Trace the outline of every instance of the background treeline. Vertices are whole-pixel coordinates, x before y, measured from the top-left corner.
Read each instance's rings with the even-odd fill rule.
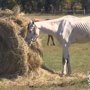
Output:
[[[27,13],[37,12],[41,12],[44,13],[42,12],[47,13],[56,13],[61,12],[65,10],[84,10],[85,8],[86,13],[89,9],[90,11],[90,0],[0,0],[0,5],[1,9],[7,9],[5,8],[11,9],[16,5],[20,5],[21,6],[21,10]]]

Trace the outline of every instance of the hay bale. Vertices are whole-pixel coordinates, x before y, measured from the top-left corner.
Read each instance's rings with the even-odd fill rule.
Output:
[[[15,30],[19,31],[19,32],[23,38],[25,38],[27,33],[27,28],[29,21],[30,21],[28,17],[22,16],[12,16],[8,18],[6,18],[7,21],[12,20],[15,25],[16,28],[17,26],[17,29]]]
[[[11,20],[9,21],[1,19],[0,20],[0,75],[18,74],[22,75],[27,74],[32,70],[36,70],[39,66],[40,67],[42,59],[41,58],[39,54],[36,54],[38,53],[30,49],[22,37],[17,33],[15,25]]]
[[[0,13],[0,17],[8,17],[12,15],[13,15],[13,13],[4,11],[1,10]]]
[[[8,19],[13,21],[15,23],[22,27],[25,26],[27,26],[30,20],[28,17],[22,16],[12,16],[9,18]]]

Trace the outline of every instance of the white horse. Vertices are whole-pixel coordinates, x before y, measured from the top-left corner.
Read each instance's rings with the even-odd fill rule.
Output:
[[[55,36],[57,40],[61,43],[62,47],[63,54],[62,57],[63,68],[62,73],[63,75],[67,75],[65,74],[70,75],[71,73],[71,67],[70,63],[69,50],[70,44],[74,43],[75,42],[82,42],[86,40],[86,41],[88,40],[89,42],[90,38],[90,17],[86,18],[80,18],[73,16],[64,16],[64,17],[57,19],[45,21],[35,22],[35,24],[32,20],[28,25],[28,31],[27,35],[26,40],[27,41],[29,45],[34,41],[36,40],[39,35],[40,32],[42,32]]]

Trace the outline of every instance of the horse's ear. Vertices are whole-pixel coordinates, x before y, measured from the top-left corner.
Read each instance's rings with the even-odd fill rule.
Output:
[[[30,23],[33,24],[34,24],[34,20],[31,20]]]

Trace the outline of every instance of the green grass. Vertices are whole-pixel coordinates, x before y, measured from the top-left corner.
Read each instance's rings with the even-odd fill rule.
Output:
[[[87,43],[83,44],[72,44],[69,49],[70,54],[70,58],[72,67],[72,73],[78,72],[79,73],[80,72],[86,74],[87,74],[88,71],[90,71],[90,50],[89,46],[90,48],[90,43]],[[47,35],[45,36],[46,40],[43,40],[42,44],[43,42],[43,50],[44,56],[43,57],[44,63],[45,63],[47,67],[49,67],[54,70],[60,70],[62,67],[62,49],[58,42],[55,40],[56,45],[54,46],[50,45],[52,46],[48,46],[46,45],[47,39]]]
[[[71,62],[72,69],[72,73],[81,73],[87,75],[87,72],[90,71],[90,43],[85,43],[79,44],[75,43],[77,44],[72,44],[69,49]],[[51,69],[55,71],[61,71],[62,67],[62,50],[61,45],[58,45],[60,44],[56,41],[58,40],[55,40],[55,44],[57,45],[53,46],[52,45],[50,46],[45,45],[47,44],[47,35],[44,35],[45,37],[43,41],[42,40],[43,46],[43,52],[44,54],[43,59],[46,66]],[[90,89],[90,87],[87,83],[87,79],[86,78],[84,79],[79,79],[75,81],[71,81],[75,84],[71,85],[69,81],[69,83],[65,82],[67,83],[63,86],[56,85],[57,87],[57,88],[54,86],[52,84],[50,88],[52,89],[48,89],[48,86],[47,89],[49,90],[90,90],[89,87]]]

